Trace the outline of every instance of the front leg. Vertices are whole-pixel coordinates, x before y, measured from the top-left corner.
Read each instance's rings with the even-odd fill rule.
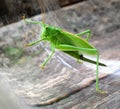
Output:
[[[32,46],[40,42],[41,41],[46,40],[44,39],[39,39],[31,43],[25,45],[28,46]]]
[[[55,49],[54,45],[51,44],[51,46],[52,52],[50,54],[43,63],[42,62],[41,68],[44,69],[44,67],[47,63],[52,57],[55,51]]]
[[[26,23],[37,24],[42,24],[42,22],[40,21],[33,21],[29,19],[26,19],[25,16],[24,14],[23,19]]]

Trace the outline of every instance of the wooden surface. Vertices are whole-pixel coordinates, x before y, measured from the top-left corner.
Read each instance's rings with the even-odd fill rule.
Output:
[[[41,50],[37,55],[31,56],[31,53],[27,52],[23,57],[19,59],[19,62],[15,65],[7,66],[4,62],[6,60],[3,60],[3,67],[0,68],[0,77],[4,76],[8,78],[11,87],[18,96],[26,100],[26,103],[30,108],[32,104],[41,103],[45,102],[73,91],[74,90],[79,89],[81,90],[76,92],[78,93],[74,93],[58,102],[51,105],[38,107],[38,109],[107,109],[120,109],[120,51],[120,29],[116,31],[108,31],[111,33],[107,33],[105,31],[108,25],[105,24],[101,27],[106,27],[99,31],[102,35],[95,37],[96,36],[91,37],[90,42],[92,44],[100,51],[100,62],[107,64],[107,67],[99,67],[99,77],[104,79],[99,80],[99,85],[101,89],[108,93],[105,95],[98,94],[95,90],[95,84],[96,66],[88,63],[83,63],[81,64],[76,62],[76,60],[61,52],[56,50],[55,54],[50,62],[49,62],[44,70],[40,69],[40,65],[48,55],[50,53],[49,44],[44,45],[43,43],[38,46],[25,48],[23,45],[26,44],[26,40],[28,41],[31,36],[34,40],[36,35],[37,39],[40,27],[36,25],[26,25],[23,21],[10,25],[6,27],[0,28],[0,50],[7,46],[19,46],[27,51],[31,50],[34,54],[37,50]],[[95,33],[95,30],[99,30],[99,27],[102,22],[98,22],[102,20],[98,20],[96,23],[93,30]],[[112,23],[117,25],[118,19],[114,20],[113,17],[108,16],[112,21],[117,21],[117,22]],[[89,8],[85,6],[84,10],[89,9],[86,11],[90,12]],[[84,7],[82,3],[79,7],[83,6],[81,9],[82,11]],[[76,19],[80,19],[75,17],[75,21],[78,23]],[[63,12],[66,10],[63,10],[62,14],[67,15]],[[3,55],[0,54],[0,59],[1,59]],[[36,106],[31,108],[36,109]],[[67,19],[71,16],[69,16],[65,19]],[[98,18],[102,18],[100,15]],[[51,17],[45,17],[49,19]],[[48,21],[53,23],[51,20]],[[57,22],[54,19],[52,20]],[[110,13],[106,13],[110,15]],[[87,12],[82,12],[85,13]]]
[[[98,37],[93,37],[90,41],[95,47],[99,49],[100,53],[100,58],[101,62],[104,62],[108,66],[107,68],[101,67],[99,67],[100,71],[100,77],[108,76],[103,79],[99,81],[100,88],[108,93],[105,95],[98,94],[95,90],[95,82],[91,83],[95,78],[95,71],[97,66],[86,63],[81,64],[77,63],[74,59],[61,52],[57,51],[52,59],[47,65],[45,69],[43,70],[40,69],[40,65],[47,56],[49,52],[49,48],[47,47],[42,50],[40,54],[35,56],[32,58],[28,58],[28,56],[22,58],[19,64],[16,65],[11,67],[5,68],[0,68],[0,74],[2,75],[6,75],[9,79],[11,86],[19,96],[25,99],[28,105],[44,102],[70,92],[71,91],[77,88],[77,89],[85,86],[89,86],[86,88],[84,88],[78,92],[73,94],[70,96],[58,102],[51,105],[40,107],[38,109],[105,109],[106,107],[109,109],[113,109],[110,107],[114,107],[114,109],[119,109],[120,107],[120,68],[120,43],[119,45],[120,39],[120,30],[114,32],[104,36]],[[40,45],[40,48],[42,48],[42,45]],[[32,47],[29,49],[33,49]],[[36,109],[34,106],[33,109],[35,108]]]

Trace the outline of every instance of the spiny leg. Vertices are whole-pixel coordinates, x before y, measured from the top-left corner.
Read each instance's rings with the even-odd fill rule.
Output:
[[[92,30],[87,29],[89,30],[84,31],[75,35],[80,36],[82,36],[86,34],[87,34],[86,40],[88,41],[90,37],[91,31]]]
[[[64,51],[87,51],[96,53],[97,58],[96,61],[97,62],[96,67],[96,91],[100,93],[105,94],[105,92],[99,89],[99,68],[98,70],[99,64],[99,54],[97,50],[97,49],[92,48],[94,49],[90,48],[82,48],[68,45],[61,45],[63,44],[56,46],[56,48],[57,48]]]
[[[50,54],[43,63],[42,62],[41,68],[44,69],[44,67],[51,58],[53,55],[55,51],[55,47],[51,44],[51,46],[52,52]]]

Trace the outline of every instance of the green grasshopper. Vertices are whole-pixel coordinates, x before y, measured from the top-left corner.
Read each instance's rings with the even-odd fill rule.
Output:
[[[24,19],[26,23],[39,24],[42,26],[41,38],[37,39],[37,40],[31,43],[27,44],[27,46],[32,46],[42,41],[49,41],[50,43],[52,52],[50,54],[42,64],[42,68],[44,68],[44,67],[47,63],[52,57],[55,51],[55,49],[61,50],[62,51],[75,58],[79,61],[80,60],[86,61],[93,64],[96,64],[96,91],[101,92],[99,93],[103,93],[105,92],[99,89],[99,85],[97,84],[99,84],[98,69],[99,65],[103,66],[107,66],[105,64],[101,63],[99,63],[99,53],[97,49],[88,42],[88,39],[89,41],[91,31],[89,30],[87,30],[77,34],[73,34],[64,30],[63,30],[60,28],[46,24],[46,23],[38,21],[33,21],[29,19],[25,19],[24,17]],[[92,55],[96,55],[96,62],[92,60],[88,59],[83,56],[83,54]],[[87,34],[87,37],[85,39],[80,36],[86,35],[84,34]]]

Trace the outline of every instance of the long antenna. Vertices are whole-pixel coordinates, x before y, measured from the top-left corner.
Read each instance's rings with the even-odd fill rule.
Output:
[[[39,5],[42,13],[42,22],[45,23],[45,6],[43,0],[38,0]]]

